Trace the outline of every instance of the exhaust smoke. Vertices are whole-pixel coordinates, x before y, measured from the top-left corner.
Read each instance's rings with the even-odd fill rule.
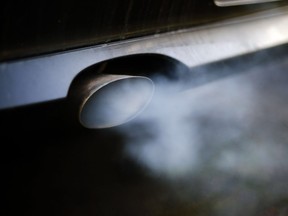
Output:
[[[177,195],[193,200],[196,193],[201,198],[205,197],[216,198],[210,207],[213,211],[213,215],[246,216],[260,214],[264,209],[281,203],[282,215],[288,214],[288,123],[288,75],[285,71],[280,71],[272,67],[266,67],[265,71],[255,70],[220,79],[205,85],[172,95],[173,89],[181,89],[180,83],[161,82],[161,78],[157,78],[158,82],[153,99],[145,111],[130,123],[118,129],[126,137],[125,154],[145,169],[150,176],[169,183],[171,187],[177,188]],[[286,72],[288,67],[286,62]]]

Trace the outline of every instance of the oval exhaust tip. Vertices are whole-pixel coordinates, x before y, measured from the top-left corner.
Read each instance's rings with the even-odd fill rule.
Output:
[[[115,75],[104,75],[96,79],[88,95],[84,99],[80,107],[79,120],[84,127],[93,129],[109,128],[123,124],[131,120],[141,113],[150,102],[154,93],[154,84],[152,80],[147,77],[141,76]]]

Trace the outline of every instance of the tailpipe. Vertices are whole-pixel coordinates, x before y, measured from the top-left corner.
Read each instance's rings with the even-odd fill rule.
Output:
[[[77,108],[77,112],[78,120],[82,126],[92,129],[111,128],[125,123],[131,120],[140,114],[150,102],[153,96],[155,87],[153,82],[150,78],[143,76],[122,75],[108,74],[97,74],[99,75],[82,80],[74,85],[70,92],[70,97],[73,97],[74,104]]]

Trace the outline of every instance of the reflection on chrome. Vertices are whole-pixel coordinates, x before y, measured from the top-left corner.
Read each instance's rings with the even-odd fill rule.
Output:
[[[262,3],[278,1],[282,1],[280,0],[216,0],[214,1],[217,6],[222,6],[220,7],[228,6],[232,6],[248,4]]]

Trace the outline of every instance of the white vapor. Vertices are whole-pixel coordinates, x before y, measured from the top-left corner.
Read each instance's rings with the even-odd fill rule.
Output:
[[[225,201],[225,208],[219,201],[214,205],[215,215],[227,215],[231,216],[246,215],[254,215],[259,205],[263,205],[277,202],[288,197],[288,83],[288,76],[283,72],[272,72],[267,69],[268,72],[258,71],[240,74],[225,78],[185,91],[172,94],[173,88],[177,89],[177,84],[160,83],[159,87],[151,104],[140,116],[131,123],[121,129],[126,138],[126,154],[147,170],[152,176],[171,182],[181,181],[185,186],[193,191],[202,190],[205,196],[224,195],[231,198]]]

